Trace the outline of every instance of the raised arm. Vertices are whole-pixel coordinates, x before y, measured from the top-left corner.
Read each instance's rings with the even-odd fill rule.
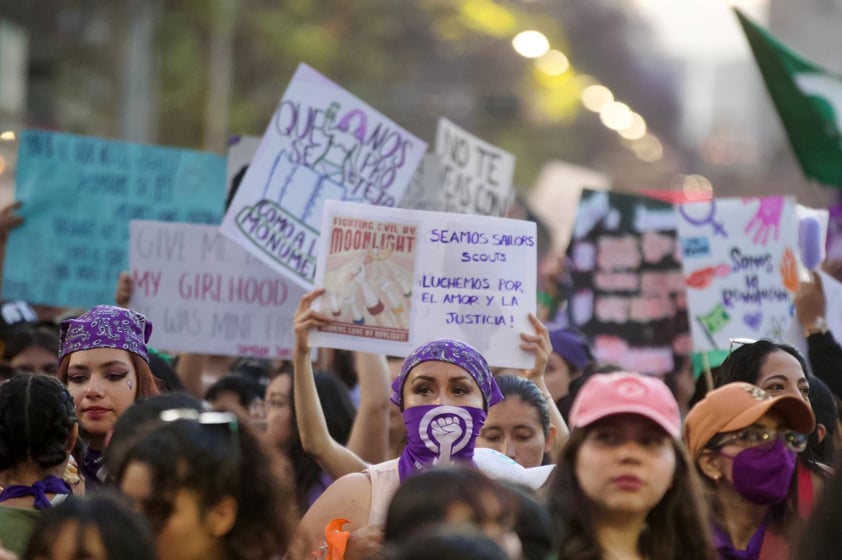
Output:
[[[388,364],[385,356],[376,354],[357,352],[355,362],[360,388],[360,403],[346,447],[371,464],[388,460],[390,388],[390,376]]]
[[[315,459],[323,470],[335,479],[349,473],[358,472],[366,468],[368,464],[351,450],[336,442],[330,435],[316,388],[310,355],[309,338],[309,330],[327,324],[329,320],[328,316],[311,309],[311,304],[318,297],[324,293],[324,289],[317,289],[303,296],[295,313],[294,324],[295,342],[293,352],[293,390],[296,420],[303,449]]]
[[[557,429],[557,436],[554,441],[551,451],[551,457],[556,457],[569,436],[569,429],[554,400],[546,384],[544,374],[552,349],[548,329],[538,318],[530,314],[529,319],[535,330],[535,334],[520,333],[522,341],[520,346],[523,350],[533,352],[535,356],[535,365],[533,369],[526,371],[526,376],[536,384],[545,396],[550,416],[550,423]]]

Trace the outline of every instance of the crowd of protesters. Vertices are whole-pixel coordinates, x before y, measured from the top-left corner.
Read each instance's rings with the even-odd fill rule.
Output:
[[[521,333],[519,349],[534,355],[534,367],[525,371],[492,369],[481,353],[465,341],[433,338],[404,358],[310,347],[308,334],[331,319],[310,306],[323,290],[304,295],[293,319],[295,342],[290,362],[165,353],[148,346],[152,322],[128,307],[132,288],[129,276],[120,275],[115,303],[43,317],[25,301],[0,302],[2,357],[0,395],[0,559],[421,559],[770,559],[834,557],[842,540],[838,527],[842,483],[835,472],[841,432],[837,402],[842,386],[842,349],[823,324],[826,304],[818,276],[802,286],[795,300],[795,315],[805,328],[808,356],[777,340],[741,341],[693,396],[673,393],[663,380],[596,362],[583,333],[530,316],[531,332]]]

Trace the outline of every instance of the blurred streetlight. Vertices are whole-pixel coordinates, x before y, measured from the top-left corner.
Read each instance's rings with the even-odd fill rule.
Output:
[[[607,128],[617,131],[624,129],[632,125],[633,122],[631,109],[625,103],[614,101],[604,106],[600,112],[600,119]]]
[[[645,121],[642,116],[632,111],[631,116],[632,121],[630,125],[622,129],[618,130],[618,134],[622,137],[628,140],[636,140],[641,138],[647,133],[647,127]]]
[[[530,30],[518,33],[512,41],[513,48],[517,53],[526,58],[537,58],[542,56],[548,52],[550,48],[549,42],[546,36],[538,31]]]
[[[642,161],[651,163],[660,160],[663,156],[663,146],[657,137],[650,133],[646,133],[641,139],[632,141],[631,146],[632,151],[635,153],[636,157]]]
[[[1,132],[0,135],[0,140],[5,141],[15,141],[16,139],[16,135],[14,131],[9,130]]]
[[[614,97],[612,93],[607,87],[597,84],[592,84],[585,87],[581,93],[581,100],[584,106],[589,110],[595,112],[600,112],[605,106],[614,101]]]
[[[535,63],[537,68],[542,72],[551,76],[557,76],[563,74],[569,69],[570,65],[568,58],[560,51],[554,49],[548,51],[542,56],[536,59]]]

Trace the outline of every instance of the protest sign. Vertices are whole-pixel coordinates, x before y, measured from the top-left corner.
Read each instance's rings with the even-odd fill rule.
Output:
[[[113,302],[119,272],[128,268],[129,220],[136,219],[218,224],[222,217],[225,186],[225,159],[215,154],[27,129],[20,136],[15,197],[24,203],[19,213],[25,218],[24,224],[10,232],[4,271],[3,297],[56,306],[89,306]]]
[[[793,296],[798,287],[798,251],[795,201],[788,197],[717,199],[678,205],[679,231],[694,350],[702,352],[728,349],[730,338],[744,337],[756,339],[763,338],[781,341],[792,319]]]
[[[306,289],[312,286],[315,273],[315,249],[321,228],[322,206],[327,199],[338,199],[394,207],[400,199],[426,149],[426,144],[305,64],[300,64],[267,128],[260,145],[224,218],[221,232]]]
[[[446,119],[439,118],[436,139],[435,153],[440,156],[444,171],[445,211],[492,216],[503,216],[513,195],[512,182],[514,173],[515,159],[513,155],[467,132]]]
[[[444,211],[445,204],[444,181],[444,170],[439,156],[434,153],[426,153],[418,167],[398,206],[399,208],[432,211]]]
[[[606,175],[599,172],[562,161],[556,160],[547,163],[542,167],[533,187],[527,194],[527,203],[530,211],[552,231],[553,250],[561,253],[569,246],[573,225],[583,189],[600,190],[610,190],[611,179]]]
[[[293,342],[292,320],[303,291],[237,245],[220,234],[217,226],[182,224],[133,220],[131,224],[130,267],[134,285],[131,307],[149,317],[154,326],[150,345],[172,351],[268,358],[286,358],[290,356]]]
[[[534,356],[519,349],[521,332],[534,333],[527,316],[536,309],[536,232],[534,222],[487,217],[386,208],[330,200],[325,203],[324,230],[319,248],[316,284],[327,290],[318,307],[335,318],[331,324],[310,336],[310,344],[405,356],[417,345],[434,338],[448,337],[464,340],[475,346],[493,366],[527,368],[534,367]]]
[[[662,375],[677,368],[676,357],[687,356],[691,349],[682,271],[677,252],[676,214],[671,205],[650,198],[584,189],[582,195],[567,256],[574,267],[571,271],[572,287],[566,312],[568,323],[584,332],[592,344],[595,356],[600,363],[614,364],[629,370]]]

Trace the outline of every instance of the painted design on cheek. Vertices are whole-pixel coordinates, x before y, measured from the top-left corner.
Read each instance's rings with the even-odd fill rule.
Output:
[[[127,385],[129,390],[133,389],[133,383],[131,379],[127,379]]]

